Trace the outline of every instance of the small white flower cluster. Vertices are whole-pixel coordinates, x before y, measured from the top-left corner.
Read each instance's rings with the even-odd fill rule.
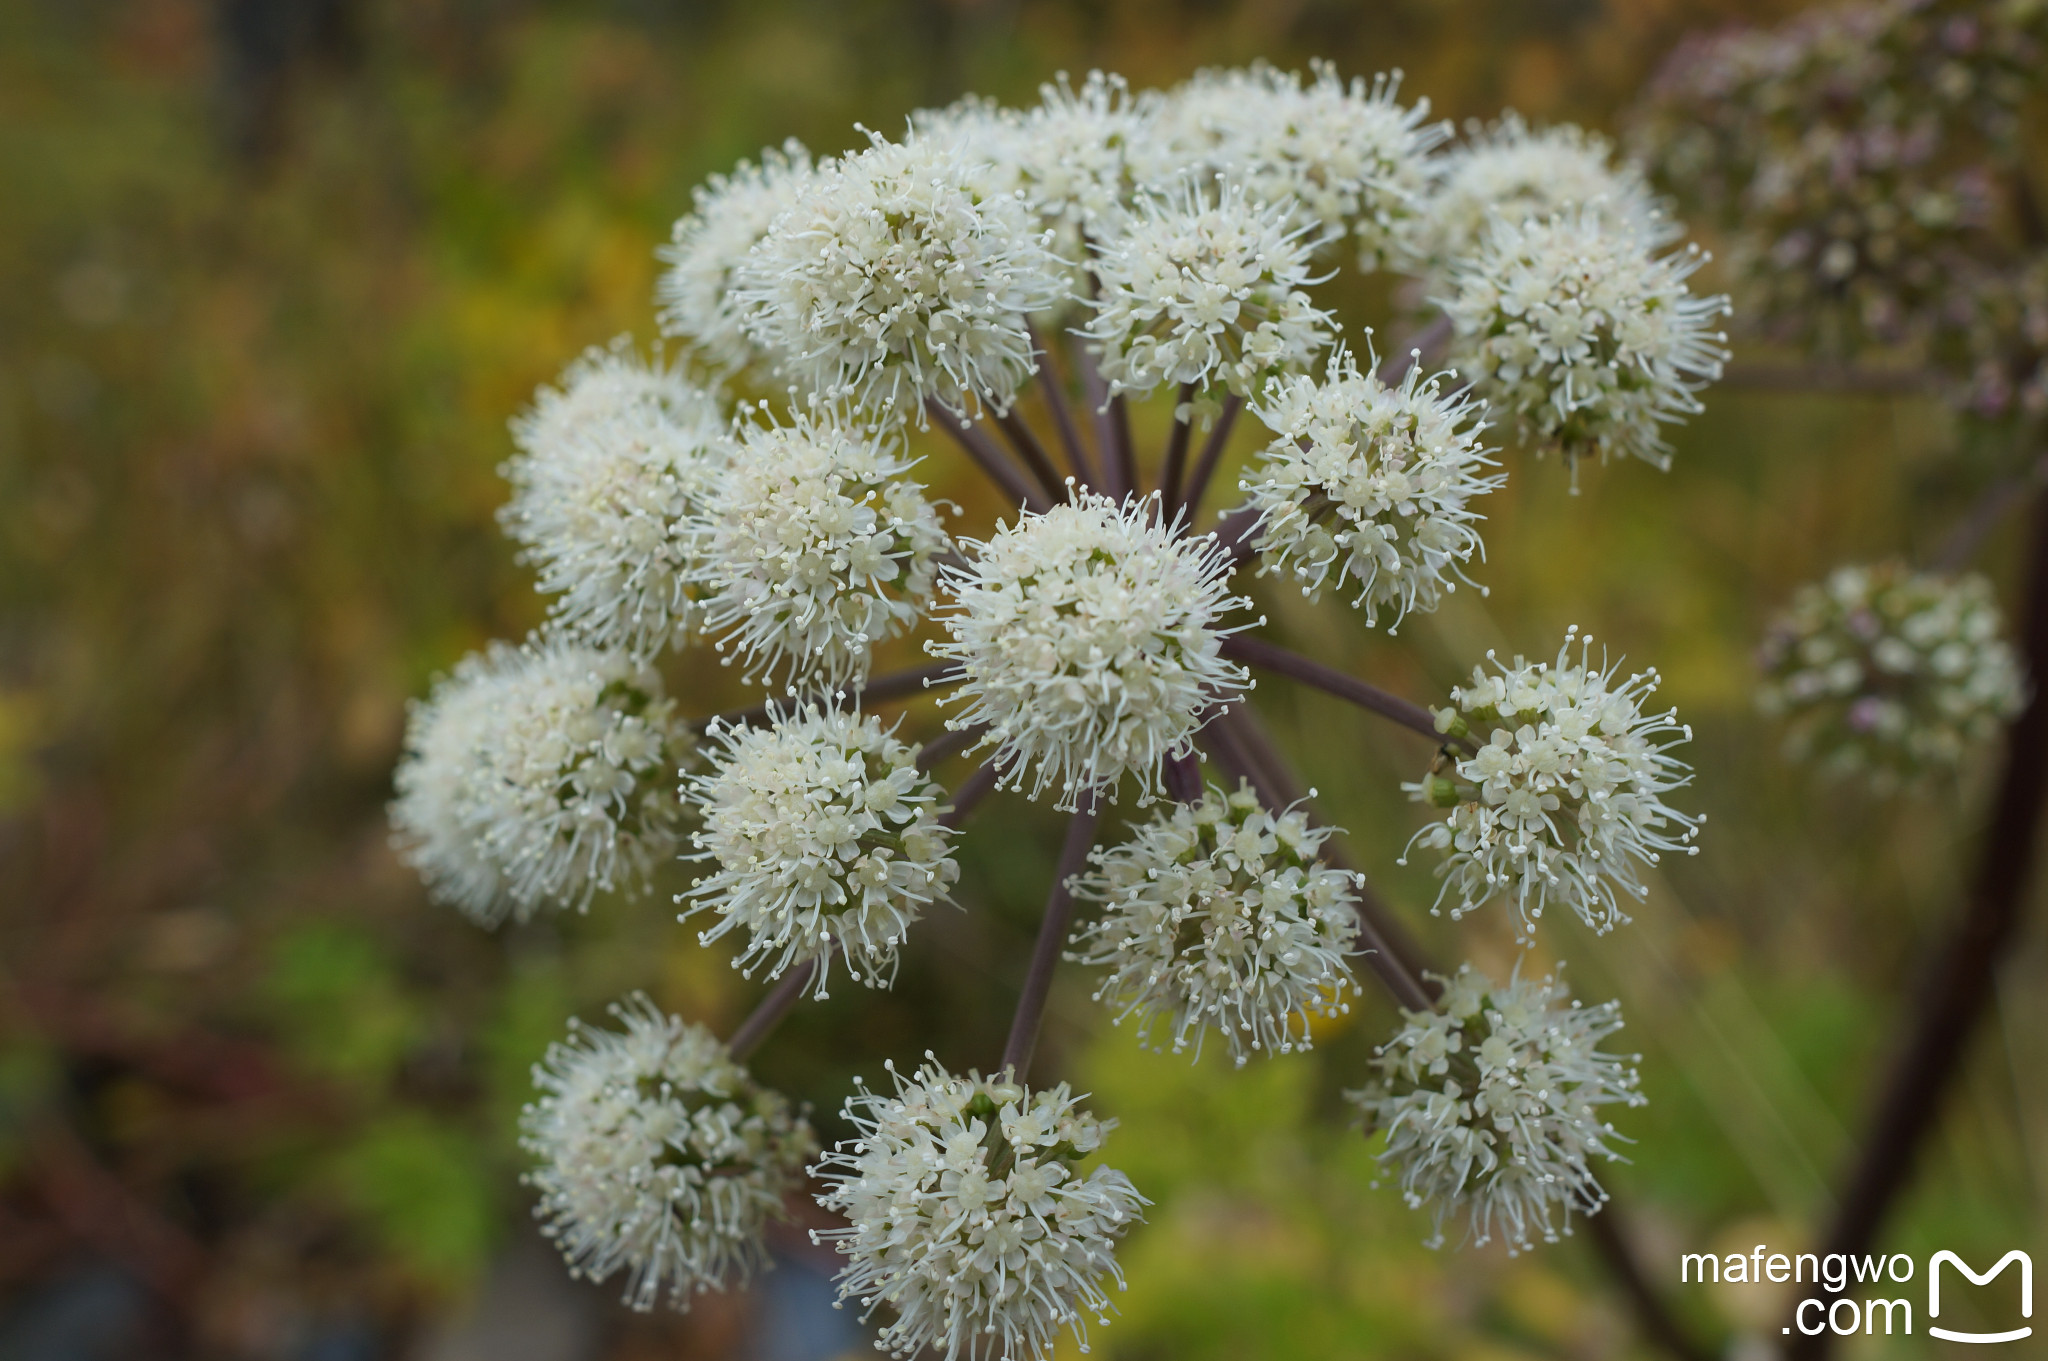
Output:
[[[875,1344],[893,1356],[940,1355],[951,1361],[1022,1358],[1050,1361],[1058,1333],[1067,1328],[1086,1350],[1085,1310],[1106,1324],[1105,1277],[1123,1283],[1112,1249],[1147,1203],[1122,1173],[1102,1166],[1080,1170],[1115,1125],[1082,1112],[1066,1084],[1033,1092],[1001,1077],[955,1076],[930,1060],[910,1079],[897,1074],[894,1096],[861,1091],[846,1102],[845,1115],[859,1135],[826,1155],[812,1173],[831,1184],[818,1203],[845,1215],[851,1227],[815,1233],[849,1259],[839,1278],[840,1297],[895,1312]]]
[[[1064,78],[1041,87],[1041,103],[1016,118],[1004,121],[1003,159],[1014,168],[1018,189],[1046,229],[1052,231],[1055,251],[1070,267],[1071,291],[1076,298],[1086,291],[1080,272],[1088,254],[1087,236],[1119,211],[1135,188],[1132,152],[1146,140],[1146,128],[1120,76],[1091,71],[1077,91]]]
[[[1146,394],[1163,384],[1189,385],[1204,391],[1218,386],[1243,397],[1266,377],[1301,369],[1328,341],[1332,333],[1330,315],[1314,306],[1306,292],[1310,256],[1318,241],[1313,224],[1295,224],[1288,205],[1251,198],[1242,185],[1225,183],[1220,189],[1190,182],[1171,194],[1143,196],[1104,236],[1093,264],[1100,291],[1084,333],[1099,347],[1101,372],[1113,391]]]
[[[1442,302],[1454,330],[1450,363],[1472,379],[1479,394],[1514,418],[1520,439],[1541,451],[1556,450],[1574,467],[1582,457],[1635,457],[1665,469],[1670,453],[1658,427],[1700,410],[1696,391],[1720,376],[1727,354],[1724,334],[1707,329],[1729,309],[1725,297],[1694,298],[1685,283],[1705,257],[1695,249],[1656,258],[1631,236],[1618,234],[1591,211],[1579,210],[1540,221],[1496,222],[1483,243],[1454,273],[1454,292]]]
[[[875,137],[872,147],[820,166],[733,271],[732,285],[748,338],[810,391],[878,419],[903,418],[929,399],[962,414],[1008,407],[1016,390],[1036,367],[1026,316],[1049,307],[1067,293],[1065,270],[1025,202],[1013,192],[987,193],[979,164],[941,136],[894,143]]]
[[[624,1270],[628,1305],[645,1312],[665,1293],[673,1308],[686,1309],[693,1295],[746,1278],[769,1262],[762,1229],[801,1181],[805,1160],[818,1150],[811,1128],[780,1094],[758,1086],[710,1031],[665,1014],[641,994],[611,1008],[624,1030],[591,1030],[572,1020],[569,1042],[553,1044],[533,1074],[540,1098],[524,1108],[521,1145],[539,1164],[525,1179],[541,1196],[535,1212],[577,1276],[598,1282]]]
[[[706,944],[742,927],[748,942],[735,967],[767,961],[770,978],[797,964],[818,961],[811,991],[823,998],[835,947],[855,977],[869,986],[888,986],[906,930],[934,902],[944,901],[959,872],[949,850],[950,829],[939,821],[943,792],[916,766],[917,748],[897,740],[877,719],[809,706],[792,714],[771,709],[766,727],[713,727],[708,734],[722,742],[707,770],[688,779],[683,792],[703,823],[692,839],[699,859],[716,866],[685,896],[720,919],[700,937]]]
[[[1136,1013],[1141,1043],[1157,1018],[1169,1020],[1174,1053],[1194,1044],[1198,1058],[1205,1027],[1215,1027],[1240,1067],[1254,1051],[1278,1054],[1311,1048],[1310,1013],[1331,1017],[1348,1011],[1345,993],[1356,988],[1345,960],[1358,934],[1354,887],[1363,877],[1319,863],[1318,854],[1331,829],[1312,827],[1300,809],[1269,815],[1248,786],[1227,797],[1212,788],[1195,804],[1176,803],[1138,830],[1134,840],[1090,855],[1094,868],[1075,882],[1076,898],[1102,905],[1098,915],[1074,933],[1072,959],[1111,971],[1094,996],[1118,1009],[1118,1020]]]
[[[748,421],[740,426],[730,467],[703,499],[699,583],[706,633],[723,633],[747,661],[751,675],[787,672],[790,692],[865,682],[873,645],[913,624],[933,592],[937,557],[949,546],[936,511],[906,474],[912,465],[883,438],[827,414],[800,411],[786,424]]]
[[[390,815],[399,852],[422,876],[431,894],[488,927],[512,916],[523,920],[544,904],[583,910],[597,892],[644,885],[655,864],[672,856],[681,842],[681,810],[673,789],[676,772],[690,757],[692,745],[656,675],[623,656],[554,641],[516,648],[495,643],[485,655],[468,657],[412,707]]]
[[[1499,1233],[1513,1253],[1569,1232],[1571,1214],[1595,1214],[1608,1199],[1588,1164],[1594,1156],[1615,1160],[1618,1135],[1597,1109],[1606,1104],[1644,1105],[1633,1061],[1598,1050],[1599,1042],[1623,1028],[1617,1002],[1584,1008],[1556,980],[1526,981],[1517,972],[1503,988],[1465,964],[1445,985],[1438,1011],[1406,1013],[1406,1026],[1377,1053],[1378,1076],[1365,1087],[1345,1094],[1364,1114],[1368,1127],[1387,1136],[1381,1164],[1398,1170],[1403,1197],[1412,1208],[1430,1208],[1434,1218],[1434,1246],[1442,1245],[1446,1220],[1463,1216],[1469,1239],[1483,1245]]]
[[[715,400],[667,367],[642,362],[621,344],[592,350],[565,371],[558,387],[544,387],[513,429],[519,453],[501,469],[514,491],[499,519],[537,570],[539,590],[559,595],[550,614],[554,627],[579,641],[646,659],[687,638],[699,620],[690,578],[701,557],[703,533],[697,511],[728,460],[726,421]]]
[[[1444,591],[1454,590],[1463,565],[1483,550],[1470,502],[1504,482],[1484,444],[1483,407],[1462,391],[1444,393],[1441,375],[1422,380],[1419,364],[1410,367],[1400,386],[1391,389],[1340,351],[1322,382],[1305,375],[1274,381],[1252,412],[1277,435],[1240,484],[1261,517],[1254,547],[1263,559],[1262,572],[1286,569],[1302,583],[1303,594],[1317,598],[1325,584],[1355,581],[1368,626],[1377,626],[1382,609],[1392,611],[1391,633],[1411,610],[1435,610]]]
[[[1497,674],[1475,667],[1472,685],[1452,690],[1453,705],[1437,712],[1437,728],[1471,747],[1450,747],[1424,781],[1402,786],[1418,801],[1449,808],[1445,819],[1421,829],[1409,843],[1444,853],[1438,908],[1448,896],[1454,919],[1504,894],[1517,909],[1517,929],[1526,939],[1549,902],[1560,901],[1598,933],[1627,922],[1616,889],[1640,900],[1645,894],[1639,867],[1656,864],[1662,852],[1692,849],[1702,818],[1678,812],[1662,799],[1690,782],[1690,769],[1669,752],[1692,731],[1674,722],[1674,713],[1646,714],[1642,706],[1658,685],[1655,670],[1615,683],[1615,668],[1590,664],[1590,634],[1580,639],[1574,626],[1554,662],[1495,662]]]
[[[1570,124],[1535,130],[1511,112],[1438,159],[1434,187],[1412,225],[1408,254],[1438,278],[1480,252],[1497,222],[1513,226],[1579,213],[1644,251],[1661,248],[1680,234],[1634,165],[1614,165],[1607,140]]]
[[[987,541],[966,541],[970,562],[943,572],[955,608],[941,618],[951,638],[927,645],[931,654],[958,662],[964,681],[942,704],[965,700],[967,708],[947,724],[956,730],[987,724],[981,744],[996,744],[995,764],[1016,788],[1029,779],[1032,799],[1054,788],[1057,807],[1091,806],[1127,772],[1137,776],[1141,804],[1156,796],[1161,760],[1186,754],[1210,707],[1248,684],[1245,670],[1220,656],[1224,616],[1249,602],[1228,592],[1229,558],[1213,537],[1183,538],[1158,521],[1154,501],[1134,498],[1121,507],[1103,496],[1083,495],[1077,500],[1003,526]]]
[[[1153,140],[1149,179],[1158,182],[1192,169],[1214,172],[1244,187],[1256,201],[1288,206],[1300,223],[1315,226],[1320,244],[1349,239],[1360,269],[1371,270],[1387,263],[1430,187],[1430,153],[1450,136],[1449,124],[1428,121],[1428,100],[1405,107],[1398,102],[1400,73],[1344,82],[1329,63],[1316,62],[1312,80],[1259,63],[1245,69],[1206,70],[1151,105]]]
[[[2003,624],[1990,581],[1974,572],[1953,576],[1912,571],[1900,563],[1840,567],[1823,582],[1804,586],[1767,635],[1760,660],[1766,677],[1758,698],[1766,713],[1787,718],[1789,752],[1839,774],[1860,774],[1881,790],[1957,769],[1972,750],[1995,736],[2025,705],[2030,688],[2014,650],[2003,636]]]
[[[737,372],[760,358],[743,325],[743,316],[733,283],[738,266],[783,211],[793,204],[813,173],[811,158],[802,144],[790,138],[781,148],[764,150],[758,165],[743,161],[728,174],[713,175],[693,192],[694,211],[676,222],[671,244],[658,253],[669,265],[657,287],[663,333],[685,339],[716,371]]]

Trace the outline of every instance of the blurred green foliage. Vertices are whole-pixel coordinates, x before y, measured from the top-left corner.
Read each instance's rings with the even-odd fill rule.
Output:
[[[1502,107],[1605,125],[1686,27],[1789,7],[1732,0],[1175,3],[758,0],[752,4],[312,1],[296,4],[28,0],[0,8],[0,1017],[0,1288],[19,1295],[84,1259],[115,1259],[175,1298],[195,1355],[290,1355],[279,1320],[365,1310],[398,1339],[458,1300],[526,1212],[513,1133],[530,1066],[565,1023],[638,986],[686,1015],[728,1027],[759,993],[673,921],[664,896],[486,936],[430,905],[386,849],[382,809],[407,699],[469,648],[530,628],[541,607],[494,524],[506,418],[583,346],[651,327],[653,252],[701,176],[788,134],[828,151],[969,89],[1023,102],[1053,71],[1103,65],[1163,84],[1206,62],[1329,57],[1350,73],[1405,66],[1408,91],[1461,118]],[[1520,461],[1488,509],[1486,585],[1389,639],[1263,582],[1258,604],[1297,645],[1417,699],[1438,695],[1489,648],[1546,652],[1571,622],[1666,676],[1666,695],[1694,725],[1704,853],[1668,869],[1634,926],[1599,942],[1556,930],[1580,992],[1622,997],[1654,1102],[1624,1120],[1636,1161],[1618,1172],[1655,1280],[1707,1337],[1764,1327],[1768,1300],[1676,1287],[1677,1252],[1798,1241],[1824,1207],[1913,976],[1972,852],[1984,783],[1885,805],[1803,780],[1747,706],[1751,640],[1790,587],[1842,559],[1926,548],[2018,452],[1996,434],[1964,434],[1915,397],[1833,399],[1728,391],[1680,435],[1676,470],[1591,469],[1574,497],[1559,467]],[[1123,1121],[1109,1151],[1156,1203],[1127,1249],[1124,1315],[1095,1340],[1112,1357],[1595,1357],[1642,1350],[1592,1256],[1570,1245],[1521,1258],[1420,1248],[1427,1224],[1383,1187],[1337,1096],[1394,1018],[1377,996],[1320,1037],[1315,1056],[1231,1070],[1138,1052],[1068,971],[1057,984],[1044,1057]],[[1059,834],[1045,811],[999,796],[965,839],[963,905],[914,935],[895,994],[847,988],[793,1016],[755,1067],[814,1105],[827,1127],[853,1076],[930,1049],[962,1068],[996,1054]],[[2048,959],[2034,929],[1893,1240],[1899,1249],[2039,1241],[2048,1157]],[[1427,748],[1319,695],[1269,681],[1259,707],[1371,874],[1444,958],[1513,959],[1503,920],[1434,921],[1427,870],[1394,863],[1416,820],[1398,792]],[[718,1354],[717,1304],[617,1334],[619,1353]],[[713,710],[739,696],[731,676],[702,667],[676,676],[687,703]],[[946,472],[939,488],[974,508],[987,498]]]

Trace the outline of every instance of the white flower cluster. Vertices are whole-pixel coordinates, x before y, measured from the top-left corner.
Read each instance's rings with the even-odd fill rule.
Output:
[[[1013,192],[987,193],[980,166],[942,137],[893,143],[877,137],[870,148],[820,166],[733,271],[732,285],[749,339],[810,391],[877,418],[902,418],[928,400],[960,413],[1007,408],[1016,389],[1036,368],[1026,315],[1050,307],[1067,293],[1067,275],[1025,201]]]
[[[1088,255],[1087,235],[1118,212],[1134,188],[1133,152],[1146,141],[1146,129],[1121,77],[1094,70],[1076,90],[1064,78],[1041,87],[1041,103],[1016,118],[1003,121],[1002,159],[1015,173],[1018,188],[1045,228],[1052,231],[1055,252],[1073,271],[1075,297],[1085,292],[1079,268]]]
[[[1362,876],[1321,864],[1316,857],[1330,829],[1313,827],[1299,809],[1271,816],[1248,786],[1227,797],[1212,788],[1195,804],[1176,803],[1139,829],[1133,841],[1089,855],[1095,868],[1076,881],[1076,898],[1102,905],[1099,914],[1074,934],[1072,959],[1111,971],[1095,996],[1118,1009],[1118,1020],[1136,1013],[1141,1043],[1156,1018],[1168,1019],[1175,1053],[1194,1043],[1198,1058],[1205,1027],[1215,1027],[1239,1066],[1255,1051],[1278,1054],[1311,1047],[1310,1013],[1329,1017],[1346,1012],[1345,992],[1356,987],[1345,960],[1357,935],[1354,887]]]
[[[1511,226],[1581,213],[1646,252],[1670,243],[1679,233],[1634,165],[1615,166],[1607,140],[1570,124],[1535,130],[1511,112],[1438,159],[1433,187],[1411,228],[1407,253],[1437,277],[1481,251],[1496,222]]]
[[[840,1276],[840,1297],[895,1312],[876,1346],[900,1358],[929,1352],[954,1361],[1026,1357],[1049,1361],[1060,1329],[1069,1329],[1086,1350],[1085,1310],[1106,1324],[1105,1277],[1123,1283],[1112,1249],[1147,1204],[1123,1174],[1103,1166],[1080,1170],[1115,1124],[1085,1114],[1065,1084],[1033,1092],[1008,1080],[953,1075],[930,1060],[909,1080],[897,1073],[894,1096],[860,1091],[844,1108],[859,1137],[827,1154],[812,1173],[831,1184],[818,1203],[847,1216],[849,1228],[816,1233],[849,1259]]]
[[[1201,391],[1220,386],[1243,397],[1265,378],[1300,369],[1327,343],[1333,331],[1329,314],[1314,306],[1306,291],[1315,225],[1294,223],[1289,205],[1253,199],[1240,184],[1210,187],[1192,182],[1169,194],[1143,196],[1106,231],[1093,264],[1099,288],[1085,332],[1098,348],[1101,371],[1112,392],[1148,393],[1163,384],[1192,385]]]
[[[788,424],[747,422],[740,426],[730,467],[711,486],[702,506],[700,587],[706,633],[724,633],[756,675],[787,671],[790,691],[864,682],[873,646],[915,622],[933,591],[937,557],[949,544],[935,509],[905,476],[911,464],[882,437],[817,412],[797,412]]]
[[[672,242],[658,253],[669,265],[657,288],[664,333],[686,339],[713,368],[731,373],[760,358],[744,330],[743,315],[732,285],[739,265],[782,212],[791,206],[812,175],[811,157],[802,144],[790,138],[782,147],[764,150],[758,165],[743,161],[728,174],[714,175],[693,192],[694,211],[675,223]]]
[[[1957,769],[1972,749],[1991,739],[2024,707],[2030,688],[2017,656],[2005,637],[1991,582],[1974,572],[1953,576],[1913,571],[1898,563],[1840,567],[1823,582],[1804,586],[1769,631],[1760,658],[1766,677],[1758,698],[1766,713],[1787,718],[1790,753],[1837,773],[1862,775],[1880,789]]]
[[[1499,1233],[1513,1253],[1528,1248],[1537,1237],[1549,1243],[1570,1230],[1571,1213],[1595,1214],[1608,1198],[1588,1164],[1593,1156],[1615,1160],[1618,1135],[1597,1109],[1608,1104],[1644,1105],[1633,1060],[1599,1051],[1598,1042],[1623,1028],[1617,1002],[1583,1008],[1553,978],[1532,983],[1516,975],[1503,988],[1465,964],[1446,984],[1438,1011],[1406,1013],[1407,1025],[1377,1053],[1378,1077],[1347,1097],[1363,1111],[1368,1127],[1387,1136],[1381,1164],[1399,1170],[1402,1194],[1412,1208],[1433,1210],[1435,1247],[1442,1245],[1446,1220],[1465,1217],[1468,1238],[1482,1245]]]
[[[1520,438],[1540,451],[1554,449],[1573,465],[1587,455],[1640,458],[1660,468],[1668,467],[1669,451],[1658,427],[1701,409],[1695,392],[1720,375],[1727,356],[1724,334],[1707,329],[1729,309],[1725,297],[1694,298],[1685,283],[1705,257],[1695,249],[1658,258],[1587,210],[1516,224],[1497,222],[1484,242],[1455,272],[1453,293],[1442,302],[1454,330],[1450,363],[1472,379],[1479,394],[1514,418]]]
[[[644,885],[654,865],[673,856],[682,839],[674,779],[693,749],[656,675],[623,656],[556,641],[514,648],[500,643],[467,658],[412,709],[390,814],[399,852],[422,876],[431,894],[488,927],[511,915],[523,920],[544,904],[583,909],[599,891]]]
[[[686,639],[699,620],[689,579],[700,558],[702,533],[696,512],[729,457],[725,419],[715,400],[667,367],[643,362],[622,345],[592,350],[568,368],[557,387],[544,387],[512,428],[519,453],[501,469],[514,491],[499,516],[509,535],[524,546],[523,559],[536,565],[539,590],[559,595],[551,611],[553,626],[577,640],[644,659]]]
[[[1454,590],[1463,565],[1483,550],[1470,502],[1504,482],[1483,440],[1483,408],[1462,391],[1445,394],[1441,375],[1422,380],[1419,364],[1410,367],[1400,386],[1391,389],[1340,351],[1322,382],[1306,375],[1273,381],[1252,412],[1277,435],[1240,483],[1261,518],[1254,546],[1266,571],[1288,569],[1302,584],[1303,594],[1317,598],[1325,584],[1355,583],[1368,626],[1377,626],[1381,610],[1392,611],[1391,633],[1411,610],[1435,610],[1444,591]]]
[[[1428,121],[1428,100],[1404,107],[1397,101],[1400,73],[1344,82],[1329,63],[1316,62],[1312,80],[1259,63],[1247,69],[1205,70],[1168,95],[1150,101],[1150,181],[1159,182],[1192,169],[1214,172],[1244,187],[1255,201],[1289,207],[1299,223],[1315,226],[1321,244],[1349,239],[1360,269],[1372,270],[1387,262],[1430,188],[1430,153],[1450,136],[1448,124]]]
[[[1120,507],[1103,496],[1087,495],[1000,527],[988,541],[965,541],[971,560],[942,574],[955,607],[942,618],[950,640],[928,645],[931,654],[958,662],[963,684],[941,702],[966,701],[966,710],[948,722],[955,730],[987,724],[982,743],[997,745],[994,761],[1009,781],[1037,798],[1052,786],[1058,807],[1090,806],[1127,772],[1138,777],[1141,803],[1156,796],[1161,759],[1186,754],[1210,707],[1247,684],[1245,670],[1220,656],[1224,616],[1249,602],[1228,593],[1229,558],[1213,537],[1183,538],[1158,521],[1153,501],[1135,498]]]
[[[1646,715],[1642,706],[1658,684],[1655,670],[1615,683],[1615,667],[1597,668],[1590,663],[1590,634],[1580,639],[1574,626],[1554,662],[1495,663],[1497,674],[1475,667],[1472,685],[1452,690],[1453,705],[1437,712],[1438,730],[1478,745],[1446,749],[1436,768],[1420,783],[1403,785],[1418,801],[1448,808],[1446,818],[1419,831],[1409,843],[1444,853],[1438,908],[1448,896],[1454,919],[1501,895],[1512,900],[1525,938],[1550,901],[1559,901],[1601,934],[1626,921],[1615,890],[1642,899],[1641,865],[1655,865],[1663,851],[1694,852],[1691,845],[1703,820],[1670,808],[1662,797],[1691,782],[1689,768],[1668,752],[1692,731],[1675,723],[1673,711]]]
[[[692,1295],[748,1276],[768,1262],[762,1227],[801,1182],[804,1162],[818,1147],[808,1123],[778,1093],[759,1087],[708,1030],[665,1014],[643,995],[611,1008],[624,1030],[591,1030],[572,1020],[569,1043],[552,1045],[533,1075],[541,1096],[523,1111],[521,1144],[539,1163],[525,1180],[541,1194],[536,1214],[577,1275],[597,1282],[626,1271],[626,1303],[647,1311],[664,1292],[673,1308],[686,1309]]]
[[[795,964],[818,961],[812,992],[823,998],[835,946],[854,976],[869,986],[887,986],[893,978],[900,942],[926,906],[942,900],[959,873],[949,851],[950,829],[940,822],[942,791],[916,767],[917,748],[896,740],[877,719],[809,706],[793,714],[771,709],[766,727],[714,727],[709,734],[723,743],[707,770],[688,779],[683,790],[703,823],[692,839],[700,859],[716,867],[687,894],[694,911],[711,910],[720,920],[700,937],[706,944],[742,927],[748,940],[736,968],[767,960],[769,977],[778,977]]]

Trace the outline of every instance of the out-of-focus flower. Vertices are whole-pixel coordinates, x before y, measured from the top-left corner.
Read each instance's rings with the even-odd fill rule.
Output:
[[[537,570],[539,590],[558,595],[550,613],[552,627],[579,641],[646,660],[689,636],[701,619],[691,579],[700,562],[704,536],[697,512],[728,459],[727,423],[715,400],[670,368],[643,362],[622,344],[589,351],[566,371],[558,386],[541,388],[531,409],[513,423],[519,453],[501,469],[514,491],[499,520]]]
[[[1312,80],[1259,62],[1248,68],[1205,70],[1174,90],[1144,102],[1149,140],[1141,145],[1142,175],[1156,187],[1204,170],[1243,187],[1253,202],[1289,209],[1297,224],[1313,225],[1320,245],[1347,243],[1361,269],[1383,266],[1420,206],[1431,179],[1430,153],[1449,137],[1448,124],[1429,121],[1427,100],[1406,107],[1398,101],[1400,73],[1344,82],[1329,63],[1316,62]]]
[[[738,266],[781,213],[792,205],[813,174],[811,157],[800,143],[791,138],[780,147],[763,150],[758,164],[743,161],[728,174],[714,175],[693,192],[694,210],[675,224],[672,242],[658,253],[669,264],[656,289],[664,333],[684,337],[714,369],[730,372],[747,366],[758,357],[743,328],[741,307],[733,286]]]
[[[1824,582],[1804,586],[1770,628],[1760,658],[1765,677],[1758,699],[1765,712],[1787,719],[1789,753],[1837,773],[1861,775],[1882,791],[1932,775],[1953,773],[1973,749],[1991,739],[2024,707],[2030,686],[2007,640],[1991,583],[1975,572],[1954,576],[1916,572],[1893,562],[1837,568]]]
[[[694,749],[655,673],[622,656],[552,641],[514,648],[500,643],[467,658],[412,709],[390,813],[399,852],[422,875],[430,893],[485,925],[528,916],[545,904],[583,909],[599,891],[644,885],[654,865],[673,856],[682,835],[674,781]]]

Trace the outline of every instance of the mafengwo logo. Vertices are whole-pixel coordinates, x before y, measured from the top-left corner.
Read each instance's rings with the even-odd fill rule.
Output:
[[[1824,1288],[1826,1296],[1802,1298],[1793,1309],[1793,1322],[1780,1331],[1815,1336],[1827,1331],[1845,1337],[1857,1334],[1910,1335],[1916,1331],[1911,1297],[1860,1299],[1845,1293],[1857,1286],[1904,1285],[1913,1281],[1917,1263],[1904,1253],[1885,1257],[1775,1253],[1760,1243],[1750,1254],[1682,1254],[1681,1284],[1811,1284]],[[1946,1341],[1976,1344],[1999,1344],[2027,1340],[2033,1332],[2033,1264],[2029,1254],[2015,1248],[1981,1273],[1954,1251],[1940,1250],[1928,1260],[1926,1274],[1926,1334]],[[1973,1286],[1986,1287],[2013,1265],[2019,1268],[2019,1317],[2014,1326],[1993,1330],[1963,1330],[1940,1325],[1945,1269],[1951,1281],[1949,1298],[1953,1304],[1961,1277]]]
[[[2031,1325],[1996,1333],[1974,1333],[1949,1330],[1931,1323],[1940,1313],[1941,1267],[1951,1264],[1975,1285],[1984,1286],[2015,1262],[2020,1266],[2022,1318],[2032,1319],[2033,1275],[2031,1257],[2017,1248],[2007,1254],[1986,1272],[1979,1274],[1954,1253],[1946,1250],[1936,1253],[1930,1261],[1928,1271],[1928,1296],[1929,1332],[1932,1336],[1952,1341],[1972,1343],[1998,1343],[2021,1340],[2032,1335]]]

